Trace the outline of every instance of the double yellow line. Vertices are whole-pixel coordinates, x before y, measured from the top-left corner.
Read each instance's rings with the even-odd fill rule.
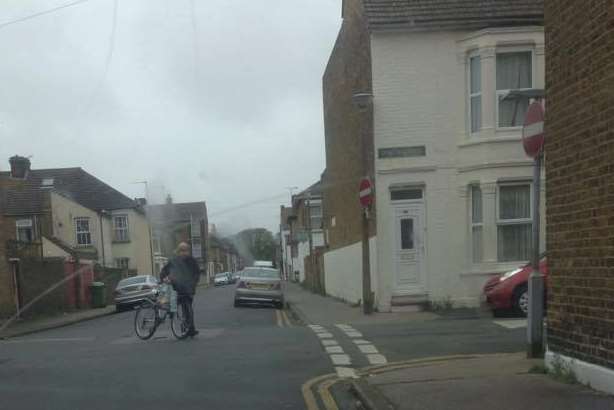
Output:
[[[292,327],[292,325],[287,315],[285,310],[275,310],[276,314],[276,322],[278,327]]]

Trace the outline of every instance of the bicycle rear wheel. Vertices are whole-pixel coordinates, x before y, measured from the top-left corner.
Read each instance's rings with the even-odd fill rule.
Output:
[[[177,339],[181,340],[187,338],[189,333],[189,323],[187,318],[184,312],[184,306],[178,304],[176,312],[172,315],[171,320],[171,330],[173,334]],[[189,306],[185,308],[189,308]]]
[[[142,340],[146,340],[152,337],[155,332],[158,325],[157,315],[157,307],[151,303],[147,303],[140,306],[137,310],[135,316],[134,326],[136,335]]]

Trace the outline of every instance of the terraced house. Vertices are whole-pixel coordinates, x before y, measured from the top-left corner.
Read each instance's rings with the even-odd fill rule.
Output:
[[[358,202],[358,183],[363,176],[370,176],[375,185],[376,201],[370,221],[372,284],[378,310],[389,311],[397,307],[449,300],[456,306],[474,306],[479,303],[482,284],[491,276],[516,267],[528,260],[531,247],[532,161],[526,157],[521,145],[521,127],[529,99],[505,100],[511,90],[544,89],[544,66],[543,1],[530,0],[446,0],[434,1],[344,0],[342,14],[343,22],[323,78],[326,151],[326,172],[323,181],[324,228],[328,247],[324,259],[327,293],[355,302],[361,299],[361,211]],[[362,107],[354,104],[362,96]]]
[[[40,252],[40,258],[69,258],[77,253],[83,261],[108,267],[115,267],[143,274],[152,273],[152,258],[149,226],[143,209],[138,202],[129,198],[80,168],[66,168],[34,170],[30,168],[30,159],[15,156],[10,159],[10,172],[0,172],[0,212],[2,216],[1,235],[3,251],[7,248],[7,243],[21,245],[36,244]],[[19,278],[15,277],[20,261],[8,261],[5,254],[0,266],[4,272],[0,274],[6,280],[0,286],[10,290],[5,296],[12,300],[19,291]]]

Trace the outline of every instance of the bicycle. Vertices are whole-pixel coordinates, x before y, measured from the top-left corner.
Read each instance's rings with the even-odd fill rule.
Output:
[[[167,317],[170,317],[171,330],[174,336],[179,340],[183,340],[189,336],[189,322],[185,314],[185,308],[178,299],[177,293],[173,290],[171,285],[165,283],[160,285],[160,288],[154,292],[153,297],[146,299],[137,309],[135,316],[134,326],[136,335],[143,340],[150,339],[154,334],[159,326],[166,321]]]

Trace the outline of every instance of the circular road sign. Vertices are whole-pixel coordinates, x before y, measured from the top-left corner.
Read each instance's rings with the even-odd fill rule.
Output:
[[[373,191],[371,182],[369,178],[363,178],[360,183],[359,192],[359,196],[362,207],[367,208],[372,204],[373,200]]]
[[[522,136],[522,140],[524,149],[527,155],[533,158],[537,158],[541,154],[544,144],[544,110],[541,102],[535,101],[529,107],[525,118]]]

